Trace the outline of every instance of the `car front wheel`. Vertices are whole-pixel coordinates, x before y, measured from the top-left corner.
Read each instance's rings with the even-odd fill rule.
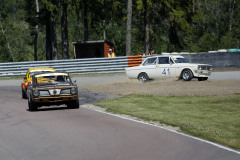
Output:
[[[76,98],[78,99],[67,104],[67,107],[70,108],[79,108],[79,98]]]
[[[25,93],[22,88],[22,99],[27,99],[28,98],[27,95],[27,90]]]
[[[32,100],[30,96],[29,95],[28,101],[29,111],[36,111],[38,109],[36,105]]]
[[[183,70],[182,74],[182,78],[184,81],[188,81],[192,80],[193,76],[192,72],[190,71],[192,70],[186,69],[184,70]]]
[[[145,73],[140,73],[138,77],[138,79],[139,81],[144,83],[148,81],[149,79],[148,75]]]

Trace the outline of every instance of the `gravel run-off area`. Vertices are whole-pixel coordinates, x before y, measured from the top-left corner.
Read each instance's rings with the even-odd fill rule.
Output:
[[[157,80],[153,80],[146,83],[142,83],[134,79],[123,78],[118,81],[106,81],[103,83],[88,84],[80,85],[80,87],[86,88],[90,90],[90,91],[104,93],[124,96],[134,94],[138,94],[162,96],[179,96],[192,95],[190,96],[199,95],[205,95],[220,96],[229,95],[240,94],[240,80],[214,80],[200,81],[194,80],[186,82],[182,80],[179,80],[175,78],[161,79]]]

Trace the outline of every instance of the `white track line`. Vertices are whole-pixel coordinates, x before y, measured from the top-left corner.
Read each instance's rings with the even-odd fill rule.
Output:
[[[166,128],[165,128],[161,126],[156,125],[141,121],[137,120],[136,120],[122,116],[106,112],[95,109],[92,108],[87,106],[88,105],[81,105],[80,107],[94,111],[105,114],[116,117],[127,120],[143,124],[159,128],[175,133],[183,136],[187,137],[203,142],[207,143],[222,149],[232,152],[236,153],[240,155],[240,151],[235,150],[222,145],[199,138],[185,134],[177,131]]]

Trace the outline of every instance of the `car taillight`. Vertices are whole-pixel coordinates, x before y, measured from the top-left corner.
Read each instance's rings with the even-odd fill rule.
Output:
[[[30,80],[26,86],[27,89],[31,84],[31,81]]]

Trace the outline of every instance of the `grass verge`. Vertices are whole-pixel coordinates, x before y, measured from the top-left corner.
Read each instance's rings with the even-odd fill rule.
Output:
[[[240,150],[240,95],[238,94],[232,96],[170,96],[158,97],[160,96],[134,95],[128,96],[115,99],[107,99],[103,100],[96,104],[96,105],[107,109],[107,111],[117,114],[124,114],[132,116],[147,121],[155,121],[161,124],[165,124],[180,128],[180,131],[188,134],[222,144],[238,150]]]

